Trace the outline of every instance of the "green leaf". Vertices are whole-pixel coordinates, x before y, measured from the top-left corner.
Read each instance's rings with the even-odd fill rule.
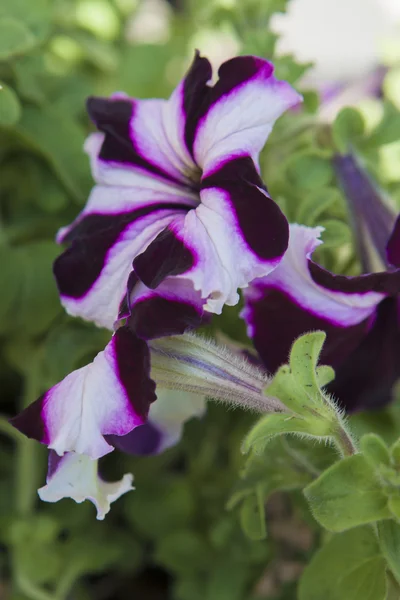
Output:
[[[317,552],[305,570],[300,581],[298,599],[303,600],[386,600],[387,587],[385,568],[385,559],[381,556],[378,543],[372,529],[364,527],[334,536],[330,541]]]
[[[12,126],[16,124],[20,118],[21,114],[21,106],[18,98],[14,91],[6,85],[0,82],[0,126]]]
[[[12,18],[5,17],[0,19],[0,60],[4,61],[29,51],[34,47],[36,41],[34,36],[24,24]]]
[[[28,146],[43,156],[52,167],[60,180],[71,194],[80,202],[85,201],[91,186],[89,164],[83,152],[83,146],[85,138],[84,132],[77,122],[66,114],[51,107],[47,106],[42,108],[30,107],[26,108],[16,130]]]
[[[4,292],[0,302],[0,332],[5,333],[17,330],[24,336],[36,335],[45,331],[61,310],[58,294],[52,271],[52,265],[54,260],[59,253],[59,249],[55,243],[48,241],[35,242],[16,248],[1,248],[0,254],[3,258],[0,273],[0,283],[3,287]]]
[[[391,571],[399,584],[400,582],[400,524],[392,520],[385,520],[378,523],[378,532],[380,544],[380,547]]]
[[[45,93],[43,87],[43,82],[49,75],[45,68],[45,63],[43,57],[35,54],[24,56],[14,62],[13,67],[16,79],[16,86],[19,93],[22,97],[35,102],[42,103],[45,101]]]
[[[258,454],[262,453],[270,440],[276,436],[286,434],[296,434],[301,436],[314,435],[321,437],[328,436],[331,432],[330,425],[317,419],[305,418],[284,413],[272,413],[261,418],[251,430],[243,442],[242,450],[245,454],[251,450]]]
[[[350,227],[345,223],[336,219],[328,219],[326,220],[321,220],[319,224],[325,228],[325,230],[322,235],[323,243],[322,249],[325,250],[333,248],[338,248],[346,244],[352,243],[352,233]]]
[[[387,497],[381,489],[374,470],[360,453],[341,460],[329,468],[316,480],[304,489],[304,493],[309,503],[314,517],[322,526],[331,531],[338,532],[365,524],[391,517],[388,506]]]
[[[319,393],[319,386],[316,374],[316,370],[320,354],[326,337],[325,333],[321,331],[317,331],[302,336],[295,341],[291,350],[289,363],[291,371],[298,384],[305,388],[309,389],[311,393],[315,391]]]
[[[296,153],[293,158],[289,161],[287,168],[287,175],[291,183],[302,190],[315,190],[319,188],[326,187],[330,184],[333,178],[333,169],[330,161],[312,152]]]
[[[209,569],[211,558],[209,549],[205,541],[195,531],[188,529],[176,531],[159,539],[155,555],[155,559],[164,566],[180,574],[191,572],[195,572],[204,569]]]
[[[376,433],[370,433],[363,436],[360,442],[361,449],[366,459],[370,464],[373,468],[378,467],[382,464],[389,466],[390,464],[390,456],[389,451],[386,445],[382,439]]]
[[[340,201],[340,193],[336,188],[328,187],[323,187],[325,188],[314,190],[310,190],[306,197],[296,206],[296,211],[295,216],[296,222],[310,226],[319,225],[320,217],[324,212],[329,210],[334,205]]]
[[[364,133],[365,125],[362,114],[354,108],[346,107],[341,110],[333,123],[332,130],[333,139],[340,153],[345,153],[349,151],[349,145],[358,141]]]
[[[0,4],[0,18],[12,18],[26,27],[33,34],[36,44],[44,41],[49,32],[52,6],[50,0],[36,0],[33,2],[30,0],[3,0]]]
[[[256,493],[246,497],[242,503],[240,513],[240,521],[243,530],[248,537],[253,540],[260,540],[266,538],[265,507],[264,508],[265,496],[262,486],[258,486]]]

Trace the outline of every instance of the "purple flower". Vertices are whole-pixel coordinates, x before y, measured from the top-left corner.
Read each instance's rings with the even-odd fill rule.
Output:
[[[258,156],[277,118],[288,108],[299,102],[301,98],[288,83],[276,80],[270,62],[251,56],[238,57],[224,63],[218,71],[219,79],[211,86],[212,71],[209,61],[196,54],[191,68],[168,100],[134,100],[120,93],[108,98],[90,98],[88,102],[89,115],[99,131],[89,136],[85,148],[90,157],[95,186],[84,209],[73,223],[59,232],[58,241],[69,246],[56,262],[54,270],[63,304],[70,314],[84,318],[111,329],[117,317],[132,314],[139,336],[149,338],[179,332],[199,321],[203,310],[220,314],[224,304],[235,305],[238,300],[238,291],[256,277],[267,275],[281,260],[288,244],[288,224],[283,214],[270,197],[259,175]]]
[[[311,228],[299,225],[291,225],[288,251],[277,269],[266,277],[256,280],[245,292],[245,307],[242,313],[248,327],[248,334],[252,339],[263,363],[271,373],[287,360],[292,343],[299,335],[312,330],[324,330],[327,335],[320,362],[330,365],[335,369],[336,377],[329,390],[347,410],[381,407],[390,401],[392,387],[400,375],[400,343],[399,314],[400,268],[390,268],[385,271],[352,277],[332,274],[313,261],[311,256],[316,247],[322,243],[319,237],[324,228]],[[387,246],[387,260],[391,266],[400,267],[400,221],[398,219]]]
[[[179,440],[184,422],[194,416],[201,416],[205,411],[205,396],[263,411],[281,411],[285,409],[277,399],[265,397],[264,390],[268,380],[265,373],[224,349],[202,339],[188,335],[154,341],[149,344],[140,338],[127,326],[118,327],[107,347],[96,356],[93,362],[71,373],[12,420],[12,424],[24,434],[46,445],[50,450],[47,484],[39,491],[42,499],[53,502],[68,496],[78,502],[89,499],[97,506],[98,518],[103,518],[113,500],[131,489],[132,476],[126,474],[120,482],[106,483],[97,475],[97,460],[115,449],[130,454],[153,454],[164,450]]]

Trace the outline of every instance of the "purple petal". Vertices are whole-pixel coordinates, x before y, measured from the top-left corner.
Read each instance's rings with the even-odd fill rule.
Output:
[[[400,267],[400,216],[398,216],[394,227],[391,235],[388,242],[387,247],[387,259],[389,264],[396,267]]]
[[[175,185],[179,185],[186,182],[181,171],[175,167],[168,157],[168,153],[157,152],[156,157],[158,161],[153,160],[154,153],[151,151],[160,144],[160,137],[162,137],[162,110],[167,101],[160,100],[134,100],[118,95],[109,99],[92,97],[88,99],[87,108],[90,117],[97,127],[105,135],[97,156],[97,160],[103,163],[112,164],[118,163],[129,170],[133,168],[152,176],[166,180]],[[168,152],[173,152],[172,148],[168,147]],[[153,126],[158,123],[158,127]]]
[[[335,155],[333,162],[339,182],[341,185],[349,207],[355,231],[359,254],[365,272],[374,271],[375,257],[377,253],[381,263],[381,268],[388,267],[386,257],[386,246],[397,215],[385,200],[384,193],[372,179],[366,170],[353,155]]]
[[[199,75],[196,81],[197,86],[195,90],[188,86],[190,102],[184,102],[186,118],[185,142],[196,163],[207,173],[214,169],[228,158],[248,153],[256,160],[270,132],[275,121],[285,110],[301,101],[301,96],[294,91],[289,84],[275,80],[273,73],[273,65],[267,61],[253,56],[242,56],[229,60],[222,64],[218,72],[219,78],[214,86],[206,85],[210,72],[198,56],[192,68],[198,74],[204,75],[202,80]]]
[[[106,434],[124,435],[145,422],[151,402],[155,400],[155,384],[150,378],[150,361],[149,350],[146,343],[137,337],[127,327],[120,327],[103,352],[99,353],[92,363],[71,373],[61,382],[52,388],[40,399],[12,420],[13,425],[23,433],[46,444],[60,455],[70,451],[88,455],[95,460],[114,449],[103,439]]]
[[[392,298],[387,298],[379,304],[374,321],[369,331],[362,341],[346,359],[338,364],[335,380],[328,386],[328,390],[339,400],[341,405],[348,411],[375,409],[382,408],[393,399],[393,388],[400,376],[400,343],[399,300]]]
[[[287,220],[277,205],[263,189],[264,185],[258,174],[250,157],[242,157],[230,161],[221,166],[217,171],[202,180],[202,191],[201,195],[202,201],[205,195],[204,190],[219,189],[226,191],[229,199],[229,204],[237,225],[237,233],[242,236],[247,245],[249,250],[262,260],[273,261],[282,257],[287,248],[289,231]],[[217,211],[219,206],[212,207]],[[211,196],[208,192],[207,197]]]
[[[327,332],[327,339],[324,346],[322,361],[336,367],[352,351],[356,348],[368,331],[377,307],[386,295],[400,289],[399,272],[374,274],[355,277],[336,276],[313,263],[310,258],[313,251],[321,242],[319,238],[321,228],[314,229],[296,225],[291,225],[288,251],[279,265],[269,276],[254,281],[245,292],[245,308],[242,315],[248,326],[249,335],[253,340],[267,368],[272,372],[281,364],[286,363],[291,345],[298,336],[310,330],[321,329]]]
[[[147,455],[161,452],[179,442],[182,434],[184,422],[194,417],[200,417],[204,415],[206,408],[205,398],[195,394],[174,390],[157,389],[157,402],[153,403],[150,409],[149,421],[123,437],[112,436],[112,440],[108,440],[118,449],[128,454],[139,455]]]
[[[83,214],[69,227],[61,232],[59,239],[71,245],[54,263],[54,272],[63,304],[70,314],[94,321],[98,325],[112,329],[121,300],[125,294],[128,277],[132,267],[132,261],[173,219],[178,214],[186,211],[179,202],[146,202],[146,197],[142,192],[140,203],[127,197],[127,192],[110,187],[96,187]],[[127,202],[136,206],[130,210],[114,214],[105,214],[100,211],[107,199],[110,205],[119,201],[122,208]],[[128,193],[134,198],[134,189]]]
[[[189,281],[173,278],[168,278],[154,290],[147,288],[141,283],[137,284],[129,291],[130,315],[128,322],[130,328],[140,337],[147,340],[167,336],[181,334],[187,330],[196,328],[204,322],[203,303],[198,293],[194,291]]]

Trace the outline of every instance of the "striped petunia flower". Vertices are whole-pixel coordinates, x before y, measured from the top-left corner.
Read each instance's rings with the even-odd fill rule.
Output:
[[[399,310],[400,274],[400,220],[397,221],[387,245],[387,270],[351,277],[333,274],[313,261],[311,257],[313,252],[322,242],[319,238],[323,228],[319,227],[313,228],[294,224],[290,226],[289,248],[278,268],[267,277],[255,280],[245,292],[245,307],[241,313],[247,324],[248,334],[252,339],[264,366],[273,374],[281,364],[286,363],[292,343],[300,335],[312,330],[323,330],[328,334],[321,355],[321,363],[331,365],[335,370],[336,378],[327,388],[348,411],[372,408],[380,408],[390,401],[393,385],[400,376],[400,314]]]
[[[272,64],[253,55],[234,58],[220,66],[217,81],[212,85],[212,70],[209,61],[197,53],[189,71],[168,100],[157,99],[137,100],[118,92],[109,98],[90,98],[87,103],[89,115],[99,131],[89,136],[85,147],[90,159],[95,185],[84,209],[73,223],[59,232],[58,241],[69,246],[56,261],[54,270],[63,304],[68,312],[111,329],[118,316],[124,317],[132,313],[139,335],[146,339],[182,331],[197,322],[204,311],[220,313],[224,304],[233,305],[238,302],[238,288],[246,287],[252,279],[266,275],[276,267],[286,250],[288,241],[288,224],[280,209],[270,197],[259,175],[258,156],[277,118],[288,108],[300,102],[301,97],[289,84],[274,77]]]
[[[185,335],[147,342],[139,338],[128,326],[119,327],[104,350],[99,353],[91,363],[71,373],[11,421],[14,426],[24,434],[46,445],[50,451],[47,484],[39,490],[41,499],[52,502],[68,496],[78,502],[88,499],[95,504],[100,520],[108,511],[111,503],[132,488],[132,474],[126,474],[119,482],[105,483],[98,474],[97,461],[116,449],[128,454],[146,455],[161,452],[179,441],[184,422],[194,416],[201,416],[205,409],[205,396],[260,411],[281,411],[285,409],[277,399],[265,397],[264,390],[268,381],[265,373],[226,350],[195,336]]]

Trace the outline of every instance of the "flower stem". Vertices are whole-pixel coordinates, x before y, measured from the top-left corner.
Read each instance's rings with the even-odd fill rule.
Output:
[[[334,438],[334,442],[340,453],[343,457],[347,457],[357,453],[357,447],[355,442],[351,435],[342,421],[338,419],[338,424]]]
[[[40,460],[38,453],[39,448],[37,443],[23,436],[18,436],[16,465],[15,500],[16,510],[20,516],[27,516],[32,512],[36,499],[36,494],[38,474],[38,464]],[[39,373],[34,362],[30,367],[26,375],[23,394],[20,408],[23,409],[26,407],[40,395]]]

